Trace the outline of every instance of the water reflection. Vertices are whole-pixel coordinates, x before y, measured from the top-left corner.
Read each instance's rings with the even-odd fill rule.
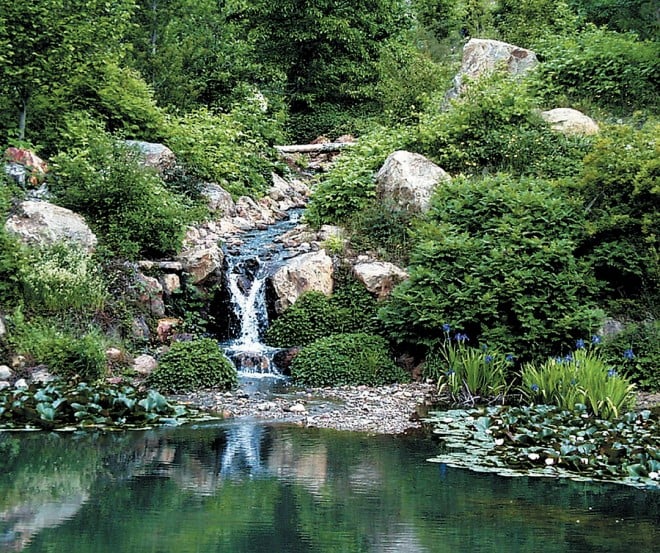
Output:
[[[418,438],[373,437],[314,429],[262,425],[255,422],[170,429],[146,432],[73,435],[51,434],[0,434],[0,551],[135,552],[292,552],[395,552],[532,551],[541,549],[545,552],[652,551],[660,536],[657,526],[660,494],[620,486],[521,478],[505,478],[439,466],[425,461],[436,452],[435,443]]]

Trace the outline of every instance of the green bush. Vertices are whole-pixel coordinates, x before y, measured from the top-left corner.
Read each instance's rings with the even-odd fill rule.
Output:
[[[205,338],[187,342],[176,342],[160,357],[158,366],[147,379],[147,384],[165,392],[171,393],[188,392],[206,388],[230,389],[237,384],[237,370],[221,351],[217,343],[213,339]]]
[[[471,82],[458,98],[452,100],[448,109],[443,109],[444,97],[439,98],[434,109],[430,107],[420,118],[420,125],[412,149],[427,156],[451,174],[481,174],[485,172],[505,171],[517,175],[526,175],[550,178],[573,175],[578,172],[583,157],[590,143],[590,138],[566,135],[552,131],[549,126],[539,115],[539,104],[526,79],[516,79],[503,72],[495,72],[491,75]]]
[[[382,337],[361,333],[353,334],[337,334],[319,339],[302,349],[294,359],[291,368],[291,373],[294,380],[302,384],[313,386],[366,385],[376,386],[406,380],[407,376],[389,357],[387,342]]]
[[[179,250],[186,225],[203,214],[197,209],[191,209],[191,204],[182,196],[169,192],[156,172],[141,166],[139,152],[91,125],[81,121],[73,121],[70,128],[73,143],[67,152],[59,154],[54,160],[50,183],[56,202],[83,215],[99,238],[100,246],[112,255],[132,259],[143,257],[158,257],[172,255]]]
[[[26,262],[23,266],[20,275],[25,305],[39,312],[65,312],[69,311],[92,312],[102,309],[108,295],[101,269],[90,255],[80,248],[62,243],[28,250]]]
[[[660,368],[658,364],[660,357],[660,321],[655,321],[628,324],[623,331],[613,336],[603,339],[599,352],[605,362],[616,368],[632,381],[639,385],[643,389],[656,392],[660,390]]]
[[[580,33],[554,37],[544,42],[537,52],[543,61],[535,72],[539,92],[548,104],[568,103],[577,105],[592,103],[617,113],[631,113],[635,110],[643,109],[652,112],[658,112],[657,84],[660,77],[660,46],[658,42],[640,41],[633,35],[626,35],[589,26]]]
[[[615,419],[633,407],[635,400],[634,387],[626,377],[618,373],[616,369],[607,364],[593,349],[586,349],[580,341],[580,348],[565,357],[550,358],[540,366],[529,364],[523,365],[521,393],[527,400],[536,403],[555,405],[567,410],[580,409],[583,405],[595,416],[602,419]]]
[[[339,333],[348,333],[361,331],[372,332],[376,329],[376,301],[360,283],[351,280],[338,288],[332,296],[328,297],[319,292],[308,292],[304,294],[278,318],[274,320],[266,332],[265,339],[266,343],[274,347],[286,348],[296,346],[305,346],[320,338]]]
[[[21,355],[28,359],[34,364],[45,364],[51,373],[67,379],[75,379],[81,381],[93,382],[104,376],[107,372],[106,341],[98,330],[80,325],[66,314],[63,321],[61,313],[58,319],[39,317],[26,318],[21,309],[17,309],[7,317],[8,329],[8,343],[13,353]]]
[[[0,226],[0,305],[5,309],[14,306],[18,299],[20,293],[19,276],[22,265],[22,249],[18,240],[6,231],[3,222]],[[9,185],[5,180],[3,175],[0,175],[0,221],[5,221],[10,206],[11,192]]]
[[[169,145],[183,163],[201,179],[216,182],[235,197],[243,195],[258,197],[263,195],[270,186],[272,172],[279,168],[275,151],[272,145],[283,140],[282,122],[280,116],[269,111],[263,97],[255,95],[234,107],[229,113],[215,113],[202,107],[170,122]]]
[[[320,177],[305,214],[305,219],[314,226],[347,221],[356,213],[367,207],[376,195],[375,175],[389,154],[403,146],[410,131],[400,128],[389,129],[384,127],[379,127],[362,136],[358,142],[338,156],[331,170]]]
[[[660,299],[660,219],[657,211],[660,200],[660,187],[658,179],[660,175],[660,122],[650,121],[638,129],[628,125],[617,125],[604,128],[590,154],[584,159],[584,167],[577,181],[577,192],[582,198],[585,208],[588,232],[581,247],[581,253],[593,265],[595,274],[602,286],[604,300],[628,300],[636,303],[622,306],[624,313],[637,312],[639,320],[648,316],[656,317]],[[614,304],[611,310],[618,310]]]
[[[584,228],[583,211],[580,201],[563,194],[548,181],[528,178],[514,179],[504,174],[479,180],[455,179],[436,191],[427,220],[416,229],[411,257],[410,278],[399,285],[379,313],[385,327],[397,341],[432,346],[441,338],[444,323],[465,333],[479,343],[486,343],[524,359],[545,357],[569,341],[596,329],[603,315],[594,306],[595,285],[588,265],[575,259],[575,251]]]

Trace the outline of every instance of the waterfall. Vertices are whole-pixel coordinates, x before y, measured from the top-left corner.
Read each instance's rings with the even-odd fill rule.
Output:
[[[299,214],[296,210],[288,219],[272,225],[264,230],[256,230],[241,236],[242,242],[237,251],[228,253],[227,257],[226,288],[228,296],[227,306],[232,310],[236,328],[232,329],[232,338],[221,344],[226,354],[235,364],[240,376],[259,377],[280,377],[281,373],[273,362],[273,356],[279,350],[265,345],[262,341],[263,335],[268,326],[268,312],[266,298],[266,281],[272,268],[286,256],[286,250],[276,242],[277,237],[294,227],[299,219]]]

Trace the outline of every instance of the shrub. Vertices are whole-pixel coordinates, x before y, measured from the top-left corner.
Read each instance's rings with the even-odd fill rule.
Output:
[[[76,321],[65,316],[65,321],[48,318],[34,317],[27,321],[21,309],[17,309],[7,318],[9,345],[14,352],[28,358],[35,364],[45,364],[53,374],[69,379],[92,382],[106,375],[107,368],[105,339],[98,330],[78,325]],[[62,330],[66,326],[68,330]]]
[[[527,178],[513,179],[504,174],[479,180],[455,179],[437,190],[426,222],[415,231],[409,278],[397,287],[378,314],[386,329],[396,341],[432,346],[442,337],[443,324],[448,324],[482,343],[488,343],[521,359],[544,358],[570,340],[591,332],[600,324],[602,313],[594,309],[595,284],[588,265],[576,259],[574,253],[583,232],[583,212],[579,201],[564,195],[547,181]]]
[[[660,124],[656,121],[650,121],[639,129],[626,125],[616,125],[605,128],[584,161],[584,167],[578,179],[576,192],[581,196],[585,207],[588,232],[581,245],[580,254],[589,260],[602,287],[602,297],[607,300],[630,300],[635,304],[622,307],[625,313],[636,312],[642,317],[656,316],[660,298],[660,259],[659,255],[660,219],[657,214],[660,191],[658,180],[660,173]]]
[[[351,280],[343,285],[339,285],[333,296],[328,297],[319,292],[308,292],[304,294],[278,318],[274,320],[266,332],[265,340],[270,346],[285,348],[296,346],[305,346],[320,338],[339,333],[348,333],[361,331],[372,332],[376,327],[376,302],[361,283]]]
[[[101,245],[113,255],[128,258],[167,256],[177,252],[180,247],[186,225],[194,219],[203,216],[198,210],[189,209],[190,205],[183,197],[169,192],[156,172],[142,167],[140,163],[140,153],[90,124],[80,121],[73,121],[70,128],[73,144],[67,152],[59,154],[54,160],[51,182],[51,188],[58,203],[84,215],[99,238]]]
[[[405,380],[407,375],[389,358],[387,342],[381,337],[363,333],[339,334],[319,339],[302,349],[293,362],[291,368],[292,377],[299,383],[311,386],[367,385],[375,386]]]
[[[542,120],[538,112],[538,102],[526,79],[516,79],[503,72],[496,72],[467,84],[467,89],[444,110],[442,104],[446,103],[444,97],[439,98],[434,109],[430,107],[420,118],[420,124],[412,149],[429,157],[449,173],[478,174],[485,172],[505,171],[517,175],[526,175],[551,178],[576,174],[590,142],[588,138],[566,135],[552,131],[548,124]]]
[[[583,405],[598,418],[607,419],[617,418],[633,406],[635,400],[634,387],[627,378],[603,361],[599,355],[593,350],[583,347],[564,357],[551,358],[539,366],[529,364],[523,365],[521,392],[526,399],[532,402],[555,405],[568,410],[580,409]]]
[[[387,129],[383,127],[375,129],[360,138],[359,142],[340,154],[329,172],[321,176],[316,186],[305,214],[305,219],[316,227],[323,224],[348,221],[353,215],[366,207],[377,196],[374,176],[389,154],[398,149],[405,143],[408,132],[403,129]]]
[[[660,321],[654,321],[628,324],[623,331],[613,336],[603,339],[599,352],[604,361],[610,365],[615,367],[632,381],[636,383],[642,388],[651,391],[660,391],[660,370],[657,363],[660,358]]]
[[[13,305],[17,302],[19,294],[19,276],[22,265],[22,261],[23,257],[20,244],[17,238],[9,234],[5,229],[4,224],[0,225],[0,304],[5,309]],[[4,175],[0,175],[0,220],[4,222],[10,206],[11,192],[7,182],[5,182]]]
[[[454,402],[467,403],[490,401],[495,398],[503,401],[508,388],[507,379],[514,357],[499,352],[484,345],[480,347],[468,347],[469,336],[459,333],[455,334],[452,341],[449,325],[444,325],[444,338],[431,351],[427,356],[424,365],[423,374],[437,383],[438,389],[448,391]]]
[[[214,388],[229,389],[237,384],[237,370],[221,351],[217,343],[213,339],[205,338],[188,342],[176,342],[161,356],[158,366],[147,379],[147,384],[164,392],[173,393],[194,391],[203,388]]]
[[[630,113],[641,108],[657,113],[658,105],[657,83],[660,76],[660,47],[658,42],[640,41],[633,35],[627,35],[589,26],[580,33],[554,37],[545,41],[537,51],[543,60],[535,72],[539,91],[547,103],[594,103],[606,109],[621,113]]]
[[[180,160],[201,179],[216,182],[235,197],[246,195],[257,197],[262,196],[270,185],[272,172],[279,167],[275,150],[270,146],[283,139],[280,121],[277,114],[270,113],[262,96],[255,95],[234,107],[229,113],[215,113],[203,107],[170,122],[169,144]]]
[[[108,294],[103,276],[100,269],[91,256],[80,248],[62,243],[56,245],[30,249],[20,275],[24,300],[27,306],[39,311],[64,312],[73,310],[79,312],[96,311],[102,309]]]

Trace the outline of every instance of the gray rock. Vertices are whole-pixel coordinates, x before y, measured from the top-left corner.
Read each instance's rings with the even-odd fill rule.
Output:
[[[275,298],[274,307],[277,312],[281,313],[294,303],[302,293],[309,291],[317,291],[330,296],[333,289],[333,267],[332,260],[323,249],[319,251],[299,255],[288,260],[271,276],[270,281]]]
[[[555,131],[570,135],[591,135],[598,134],[600,129],[597,123],[590,117],[577,110],[569,108],[558,108],[541,112],[541,117],[550,124],[551,128]]]
[[[402,269],[391,263],[387,262],[373,261],[375,262],[358,263],[353,268],[354,273],[358,279],[362,282],[370,293],[374,294],[380,299],[387,297],[398,283],[408,278],[408,274]]]
[[[13,372],[9,366],[5,365],[0,365],[0,380],[7,380],[13,377]]]
[[[127,145],[138,149],[142,155],[142,159],[144,167],[153,167],[162,172],[175,166],[176,161],[174,153],[168,147],[163,144],[132,140],[125,140]]]
[[[31,377],[31,381],[34,383],[44,384],[52,381],[56,378],[45,368],[40,368],[32,372]]]
[[[233,217],[236,213],[236,206],[230,194],[217,184],[213,183],[207,183],[202,189],[201,193],[206,199],[209,210],[213,213],[219,214],[225,217]]]
[[[14,383],[14,388],[19,389],[24,389],[28,388],[28,384],[27,381],[23,378],[21,378]]]
[[[204,282],[211,276],[217,273],[222,267],[224,256],[223,252],[218,245],[214,243],[208,244],[201,243],[188,246],[182,251],[178,258],[182,265],[185,272],[191,276],[191,280],[193,284],[199,284]]]
[[[441,182],[450,180],[450,176],[441,168],[420,154],[400,150],[393,153],[388,157],[376,176],[377,192],[381,198],[392,201],[400,208],[414,212],[424,212],[428,210],[431,196],[436,186]]]
[[[510,44],[496,40],[472,38],[464,47],[461,67],[454,79],[454,86],[447,96],[454,97],[460,94],[464,89],[466,77],[473,80],[492,72],[499,68],[503,68],[512,75],[521,76],[525,74],[539,63],[535,52]]]
[[[87,225],[84,218],[70,210],[47,202],[35,201],[24,201],[18,207],[17,212],[6,221],[5,226],[7,231],[18,236],[23,242],[39,245],[48,245],[58,242],[66,242],[78,245],[88,252],[92,252],[97,245],[97,238]]]
[[[138,374],[144,376],[148,376],[157,368],[158,364],[157,360],[154,357],[147,354],[143,354],[138,356],[134,359],[132,369]]]

